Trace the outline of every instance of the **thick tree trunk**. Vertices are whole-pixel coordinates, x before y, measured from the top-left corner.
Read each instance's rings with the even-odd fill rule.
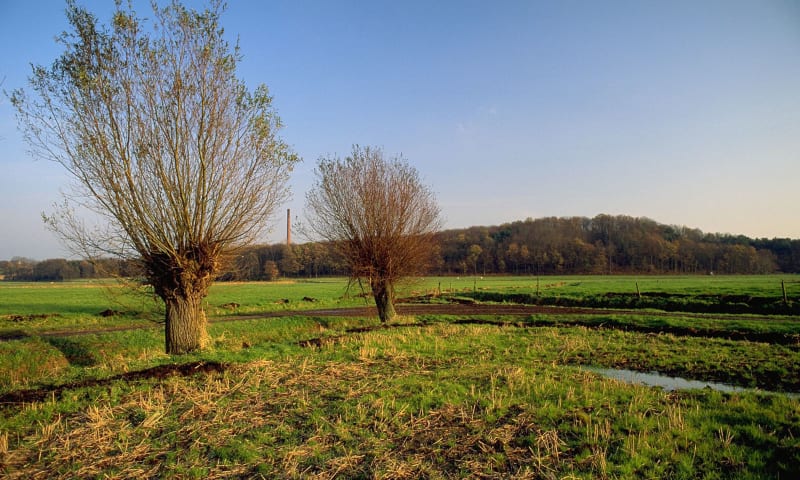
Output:
[[[206,318],[202,306],[202,295],[196,294],[195,296],[177,297],[165,299],[166,307],[166,319],[165,330],[166,352],[170,354],[182,354],[201,349],[205,346],[208,338],[206,328]]]
[[[382,279],[372,279],[371,284],[372,292],[375,299],[379,317],[382,323],[385,323],[391,320],[397,315],[393,304],[394,300],[394,296],[393,285],[388,280]]]

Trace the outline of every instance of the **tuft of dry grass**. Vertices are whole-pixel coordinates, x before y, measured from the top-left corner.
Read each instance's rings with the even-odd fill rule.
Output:
[[[9,450],[8,436],[8,432],[4,432],[0,433],[0,455],[4,456],[8,454]]]

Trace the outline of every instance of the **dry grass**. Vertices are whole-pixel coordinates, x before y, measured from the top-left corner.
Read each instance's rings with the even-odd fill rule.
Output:
[[[532,478],[555,471],[564,454],[564,444],[557,431],[540,428],[532,414],[516,408],[497,420],[487,420],[481,407],[447,404],[427,412],[410,412],[407,407],[377,395],[385,379],[376,363],[318,363],[306,359],[288,364],[263,361],[233,367],[227,372],[189,378],[172,377],[146,388],[134,388],[117,402],[101,400],[76,413],[62,416],[29,432],[25,440],[10,447],[7,433],[0,437],[0,450],[3,456],[1,471],[10,479],[110,476],[116,478],[193,476],[193,472],[205,478],[244,477],[263,475],[290,478],[325,478],[363,476],[390,478],[414,478],[429,476],[492,478]],[[333,399],[347,406],[337,410],[325,410]],[[512,369],[501,375],[513,379],[521,374]]]
[[[762,442],[775,442],[776,447],[757,452],[784,463],[774,470],[783,473],[796,465],[797,403],[770,397],[691,395],[664,392],[603,379],[590,372],[562,366],[535,353],[567,335],[549,330],[520,334],[520,330],[481,326],[428,325],[420,328],[365,332],[339,338],[335,345],[323,345],[263,360],[206,370],[196,375],[183,374],[156,378],[134,377],[59,392],[56,397],[2,410],[8,431],[0,432],[0,476],[7,478],[398,478],[609,478],[698,476],[724,468],[726,473],[754,473],[762,466],[744,466],[744,438],[755,433],[746,427],[752,417],[764,422]],[[563,348],[579,348],[575,343],[563,342]]]

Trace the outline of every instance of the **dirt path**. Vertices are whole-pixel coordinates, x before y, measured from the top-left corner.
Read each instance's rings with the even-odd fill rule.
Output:
[[[449,304],[402,304],[395,307],[400,315],[452,315],[456,316],[499,315],[563,314],[593,314],[610,313],[613,311],[584,308],[570,308],[512,305],[487,305],[475,304],[471,305]],[[364,307],[304,310],[287,310],[217,317],[209,318],[209,323],[220,323],[245,320],[252,320],[293,316],[328,317],[364,317],[377,316],[376,307]],[[109,327],[81,330],[60,330],[37,332],[34,336],[45,337],[63,337],[133,330],[162,328],[162,324],[156,323],[150,326],[131,326]],[[32,336],[22,331],[0,333],[0,341],[20,339]],[[632,311],[615,311],[619,313],[628,313]]]
[[[797,335],[773,333],[700,330],[689,327],[672,327],[666,326],[658,328],[628,324],[615,325],[613,321],[600,325],[590,325],[578,318],[570,319],[570,316],[625,314],[657,317],[672,317],[728,320],[740,318],[735,315],[705,315],[677,312],[656,312],[636,310],[623,310],[577,307],[561,307],[533,305],[461,304],[400,304],[396,306],[398,315],[416,316],[421,315],[450,315],[462,318],[453,323],[490,324],[504,326],[523,326],[516,322],[509,322],[478,319],[474,317],[548,315],[560,317],[557,322],[540,322],[523,325],[527,327],[546,327],[556,323],[561,326],[580,325],[590,328],[617,328],[622,330],[653,333],[671,333],[675,335],[716,338],[726,338],[732,340],[744,340],[792,345],[800,343]],[[377,313],[375,307],[359,307],[337,308],[310,310],[287,310],[210,318],[209,323],[219,323],[295,316],[316,317],[376,317]],[[161,323],[155,323],[151,326],[123,326],[74,331],[61,331],[39,332],[33,335],[41,337],[65,337],[134,330],[163,328]],[[0,333],[0,341],[16,340],[31,336],[23,332]],[[776,321],[765,316],[764,320]]]
[[[583,308],[521,305],[473,304],[398,304],[396,308],[397,313],[404,316],[433,315],[474,316],[524,316],[536,314],[561,315],[574,314],[583,314],[594,315],[601,314],[622,313],[629,314],[637,312],[633,310],[614,310]],[[218,322],[299,315],[313,317],[364,317],[377,316],[376,307],[350,307],[346,308],[271,312],[249,315],[237,315],[215,318],[210,321]]]
[[[605,315],[620,314],[659,317],[673,317],[727,320],[742,318],[735,315],[704,315],[680,312],[657,312],[637,310],[604,309],[580,307],[569,307],[521,305],[475,304],[399,304],[396,308],[399,315],[415,316],[424,315],[447,315],[464,317],[472,323],[482,323],[505,324],[509,322],[472,321],[469,317],[482,316],[524,316],[540,314],[561,316],[572,315]],[[323,317],[377,317],[376,308],[366,306],[328,309],[298,310],[288,310],[216,317],[209,318],[209,323],[221,323],[237,321],[294,316]],[[129,326],[111,327],[73,331],[66,330],[38,332],[32,335],[21,331],[0,333],[0,341],[5,341],[25,338],[29,336],[50,337],[64,337],[133,330],[162,328],[161,323],[155,323],[151,326]],[[772,334],[758,335],[754,333],[720,332],[700,332],[689,328],[672,329],[663,332],[681,335],[708,336],[718,338],[725,338],[775,342],[792,344],[798,341],[793,337],[780,334]],[[627,324],[624,329],[634,331],[653,331],[653,328],[639,328]],[[562,325],[586,325],[581,322],[558,321]],[[767,317],[761,318],[747,317],[755,320],[776,321]],[[548,326],[544,323],[530,326]]]

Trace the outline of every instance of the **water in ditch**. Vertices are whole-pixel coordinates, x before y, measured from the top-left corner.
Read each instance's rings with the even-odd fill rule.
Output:
[[[663,375],[657,372],[644,373],[625,369],[618,369],[587,366],[582,366],[584,370],[600,374],[606,377],[634,384],[638,384],[655,387],[659,387],[667,391],[710,388],[714,390],[731,393],[738,392],[754,392],[772,394],[784,395],[790,398],[800,399],[800,393],[784,392],[777,392],[740,387],[718,382],[701,381]]]

